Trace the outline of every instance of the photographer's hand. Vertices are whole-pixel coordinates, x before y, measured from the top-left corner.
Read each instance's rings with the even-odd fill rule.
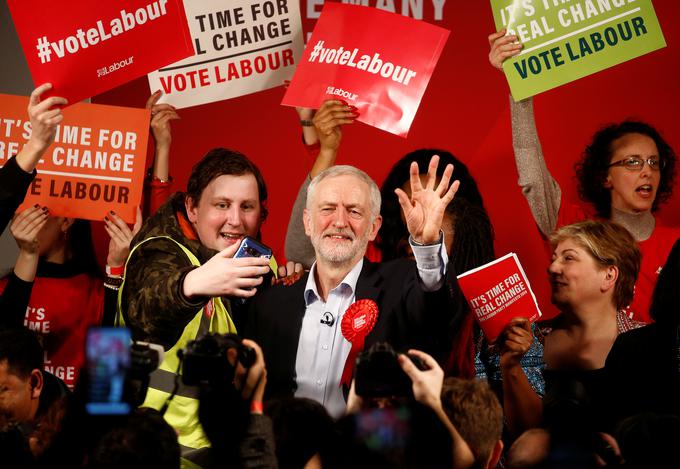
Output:
[[[356,379],[352,379],[350,390],[348,395],[347,402],[346,415],[357,413],[361,410],[364,404],[363,398],[357,395],[355,388]]]
[[[240,392],[243,398],[252,402],[260,404],[257,409],[251,406],[251,413],[262,413],[261,404],[264,397],[264,393],[267,379],[266,378],[267,373],[262,350],[256,342],[248,339],[243,339],[243,345],[250,347],[255,350],[256,356],[255,363],[248,369],[244,368],[239,362],[237,365],[234,380],[235,386]]]
[[[416,400],[436,410],[441,407],[441,391],[443,383],[444,373],[434,358],[423,352],[411,349],[408,353],[420,358],[427,369],[425,370],[419,370],[407,355],[400,354],[398,359],[400,365],[404,371],[410,378],[413,384],[413,392]]]
[[[427,370],[419,370],[407,355],[401,354],[399,358],[399,363],[404,371],[412,380],[415,399],[419,402],[432,408],[449,430],[453,441],[454,453],[454,467],[458,469],[474,467],[475,457],[467,443],[461,436],[444,411],[441,402],[441,392],[443,384],[444,372],[434,358],[424,352],[411,349],[408,353],[420,358]]]

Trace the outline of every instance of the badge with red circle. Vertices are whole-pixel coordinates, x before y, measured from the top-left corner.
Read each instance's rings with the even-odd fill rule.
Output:
[[[344,367],[340,384],[350,386],[354,365],[357,357],[364,347],[365,338],[373,329],[376,323],[379,312],[377,304],[372,299],[362,299],[353,303],[344,313],[341,325],[341,329],[343,337],[350,342],[352,346]]]

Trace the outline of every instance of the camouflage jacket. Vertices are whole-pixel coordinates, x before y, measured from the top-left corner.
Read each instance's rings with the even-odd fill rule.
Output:
[[[207,302],[209,297],[187,299],[181,291],[185,275],[195,268],[187,257],[176,244],[167,239],[155,239],[144,244],[135,250],[128,260],[125,281],[121,299],[121,310],[127,326],[131,328],[134,339],[162,344],[166,350],[172,347],[179,338],[184,328]],[[177,218],[177,212],[186,215],[183,193],[176,193],[148,219],[131,243],[133,247],[145,239],[161,236],[170,237],[187,248],[203,263],[212,257],[216,252],[204,246],[197,240],[190,240],[183,233]],[[225,300],[225,305],[230,308],[229,304]]]

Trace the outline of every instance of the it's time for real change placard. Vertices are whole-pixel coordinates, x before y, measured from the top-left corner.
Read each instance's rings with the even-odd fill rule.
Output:
[[[506,60],[503,66],[514,100],[520,100],[597,72],[666,46],[651,0],[490,0],[497,30],[507,28],[509,34],[514,34],[523,45],[521,53],[517,56]]]

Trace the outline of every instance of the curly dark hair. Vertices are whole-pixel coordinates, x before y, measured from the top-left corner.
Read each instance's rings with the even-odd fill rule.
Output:
[[[656,129],[646,123],[635,121],[625,121],[618,124],[611,124],[601,129],[594,134],[592,141],[586,148],[581,159],[575,166],[579,195],[583,200],[592,204],[595,208],[597,216],[604,218],[609,218],[611,214],[611,193],[604,185],[608,172],[608,166],[611,160],[612,143],[623,136],[634,133],[645,135],[654,140],[658,150],[660,158],[664,165],[661,175],[660,184],[652,208],[653,212],[657,210],[658,206],[671,197],[676,167],[676,156],[673,150]]]
[[[392,167],[381,188],[382,203],[381,212],[383,221],[377,242],[384,261],[405,257],[403,240],[408,239],[408,232],[401,215],[401,209],[394,190],[403,186],[410,178],[410,166],[413,161],[418,163],[420,174],[426,174],[431,157],[436,154],[441,158],[436,174],[441,177],[447,164],[453,164],[454,168],[452,180],[460,180],[460,187],[453,202],[445,210],[454,217],[454,235],[452,262],[457,272],[461,273],[489,262],[494,259],[493,243],[494,231],[484,205],[483,200],[476,183],[465,164],[455,157],[449,152],[437,149],[419,149],[404,156]]]

